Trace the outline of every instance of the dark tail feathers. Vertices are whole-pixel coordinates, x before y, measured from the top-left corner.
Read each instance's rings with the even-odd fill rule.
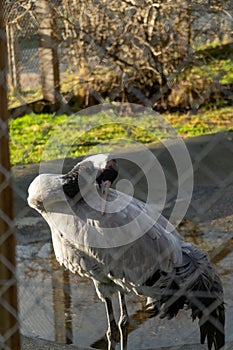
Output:
[[[200,327],[200,338],[201,344],[204,344],[207,338],[208,350],[211,350],[214,343],[214,349],[216,350],[220,350],[225,344],[225,335],[224,331],[225,319],[225,309],[223,304],[221,304],[211,312],[208,315],[208,309],[207,307],[207,312],[202,312],[202,315],[197,315],[200,319],[199,323]],[[211,304],[210,307],[211,309]]]
[[[213,346],[215,350],[220,350],[225,344],[225,310],[223,298],[223,289],[221,281],[218,275],[217,275],[206,254],[196,247],[190,250],[189,258],[196,270],[193,273],[193,277],[196,273],[196,278],[194,277],[194,283],[190,283],[188,297],[192,311],[192,319],[199,318],[200,334],[200,340],[202,345],[207,339],[208,350],[212,350]]]

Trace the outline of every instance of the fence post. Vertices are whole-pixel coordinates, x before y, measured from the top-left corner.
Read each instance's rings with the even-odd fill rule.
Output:
[[[0,348],[16,350],[20,349],[20,345],[19,326],[17,320],[17,292],[15,266],[15,244],[13,218],[13,207],[12,190],[10,182],[11,177],[10,174],[9,148],[8,125],[7,87],[6,78],[7,80],[7,56],[6,35],[4,19],[4,9],[3,7],[4,1],[0,0],[0,86]]]
[[[54,11],[51,4],[48,0],[42,0],[36,2],[36,7],[37,17],[39,24],[39,53],[42,85],[43,98],[53,104],[59,106],[60,79],[59,68],[59,63],[57,49],[57,40],[55,35],[56,27],[54,17]]]

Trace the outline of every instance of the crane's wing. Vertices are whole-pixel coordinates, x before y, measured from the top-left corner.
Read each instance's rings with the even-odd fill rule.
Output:
[[[122,263],[119,271],[116,275],[123,275],[127,267],[137,262],[136,266],[140,265],[135,272],[135,280],[144,279],[146,275],[151,275],[151,271],[158,268],[164,271],[171,271],[174,266],[179,266],[182,262],[182,252],[180,240],[166,228],[167,220],[159,214],[156,219],[149,215],[145,207],[144,203],[116,190],[111,188],[107,205],[107,212],[103,217],[101,214],[101,203],[99,196],[95,196],[95,192],[89,191],[86,195],[85,200],[73,201],[59,201],[49,206],[43,215],[50,226],[52,232],[59,232],[64,241],[68,242],[73,245],[93,256],[101,263],[111,266],[110,262],[114,260]]]
[[[51,228],[54,246],[61,240],[60,248],[55,250],[58,260],[68,266],[71,260],[76,260],[74,251],[70,259],[70,252],[76,247],[77,251],[81,251],[109,270],[116,276],[123,278],[128,275],[128,266],[134,266],[134,274],[130,273],[133,280],[143,282],[147,276],[157,269],[164,271],[171,271],[174,266],[179,266],[182,262],[182,249],[180,240],[167,227],[165,218],[158,214],[152,215],[144,203],[126,194],[110,189],[105,216],[101,215],[101,192],[94,183],[87,181],[88,185],[81,186],[80,191],[84,188],[89,189],[80,196],[80,192],[71,197],[65,195],[63,188],[64,183],[62,176],[47,174],[41,174],[33,181],[29,188],[28,204],[41,213]],[[86,171],[82,178],[84,182],[89,177]],[[75,179],[70,178],[71,187]]]

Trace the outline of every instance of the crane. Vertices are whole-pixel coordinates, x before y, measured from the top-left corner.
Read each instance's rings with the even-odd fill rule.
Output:
[[[85,158],[66,174],[39,174],[30,185],[28,191],[28,204],[39,212],[47,222],[51,230],[52,240],[56,258],[61,265],[73,272],[92,279],[98,296],[105,303],[108,325],[107,335],[109,350],[114,348],[120,336],[122,350],[127,348],[127,329],[129,322],[125,295],[132,292],[146,297],[153,301],[155,314],[171,319],[176,316],[179,310],[185,307],[191,310],[192,320],[199,319],[200,335],[200,341],[203,345],[207,339],[208,349],[220,350],[225,344],[224,326],[225,322],[225,314],[222,283],[205,253],[200,248],[182,240],[176,230],[165,217],[160,214],[154,215],[145,203],[111,187],[118,174],[118,165],[116,159],[112,159],[108,154],[100,154]],[[112,295],[118,292],[120,309],[120,321],[116,323],[112,302]]]

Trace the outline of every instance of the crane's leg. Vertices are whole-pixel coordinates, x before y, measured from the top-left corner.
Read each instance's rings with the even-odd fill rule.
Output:
[[[119,339],[119,330],[116,323],[114,316],[113,308],[111,299],[109,298],[104,298],[106,310],[108,325],[107,337],[108,341],[108,350],[114,350],[117,342]]]
[[[120,332],[121,350],[123,350],[127,349],[128,328],[129,324],[129,318],[126,305],[125,296],[120,292],[118,292],[120,308],[120,319],[118,324]]]

